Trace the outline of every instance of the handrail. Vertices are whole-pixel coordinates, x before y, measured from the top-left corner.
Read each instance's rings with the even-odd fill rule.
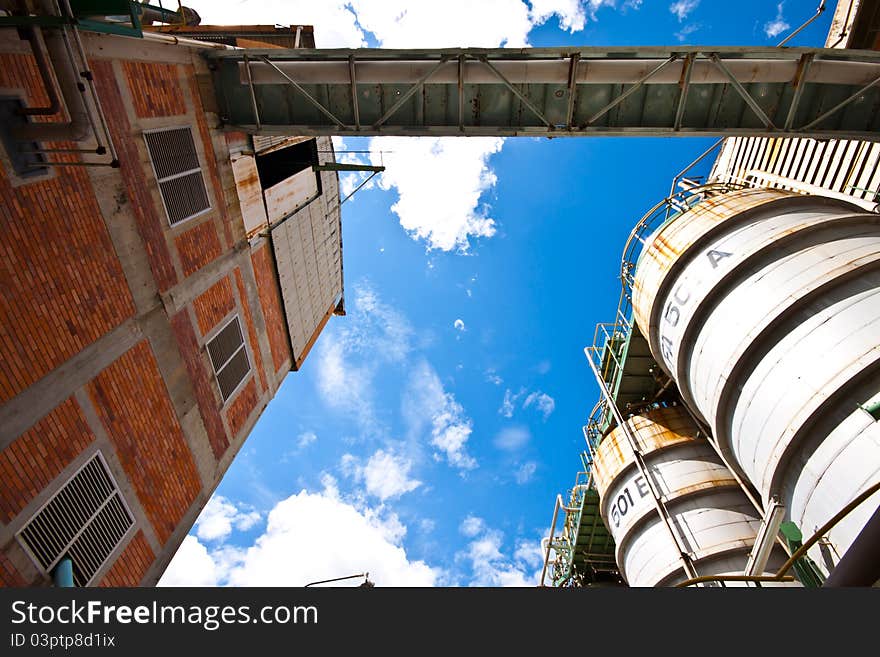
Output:
[[[797,549],[777,572],[775,575],[765,576],[706,576],[688,579],[675,586],[680,588],[687,587],[691,585],[708,581],[723,581],[727,579],[739,581],[793,581],[793,577],[786,574],[800,558],[834,526],[866,500],[880,490],[880,482],[877,482],[861,493],[846,505],[826,523],[816,530],[814,534]]]

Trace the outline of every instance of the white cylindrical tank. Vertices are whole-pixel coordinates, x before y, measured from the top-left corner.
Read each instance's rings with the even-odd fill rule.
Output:
[[[649,483],[638,469],[633,451],[622,429],[616,426],[597,447],[592,471],[599,491],[602,517],[615,539],[618,565],[629,586],[670,586],[688,579],[678,546],[687,553],[697,575],[742,575],[761,520],[757,512],[707,441],[697,436],[697,428],[682,407],[662,407],[645,411],[627,420],[654,484],[661,496],[678,541],[672,537],[656,509]],[[771,555],[766,574],[771,575],[784,563],[786,555],[777,546]]]
[[[758,489],[766,505],[773,496],[786,505],[787,515],[808,537],[861,492],[880,479],[880,434],[875,417],[866,409],[880,391],[880,217],[842,201],[775,190],[745,189],[710,198],[662,226],[647,241],[636,270],[633,299],[635,318],[658,362],[676,382],[686,404],[707,423],[727,460]],[[830,531],[824,559],[829,567],[846,551],[880,501],[878,493]]]

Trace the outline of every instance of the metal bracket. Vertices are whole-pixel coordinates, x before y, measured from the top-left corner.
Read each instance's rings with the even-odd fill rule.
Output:
[[[773,130],[777,129],[776,127],[754,99],[723,63],[717,53],[710,53],[709,58],[715,65],[728,79],[734,88],[752,110],[764,124],[766,128]]]
[[[345,129],[346,125],[342,122],[333,114],[310,94],[301,86],[287,75],[266,56],[261,56],[260,59],[271,67],[287,80],[287,82],[303,95],[308,101],[326,116],[332,120],[339,127]]]
[[[522,92],[515,88],[509,80],[490,62],[486,56],[480,56],[477,59],[493,72],[502,82],[508,90],[512,92],[522,103],[546,125],[551,130],[555,129],[553,125],[545,116]]]

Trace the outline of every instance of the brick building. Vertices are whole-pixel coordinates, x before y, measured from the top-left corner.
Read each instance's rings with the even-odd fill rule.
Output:
[[[47,586],[60,559],[70,557],[77,586],[152,585],[157,581],[286,374],[298,368],[332,313],[343,313],[341,235],[337,173],[312,168],[334,159],[329,138],[259,138],[224,130],[212,108],[214,93],[210,74],[195,42],[147,33],[143,37],[87,30],[31,28],[21,15],[22,29],[0,28],[0,290],[0,584],[17,586]],[[251,46],[262,31],[290,40],[293,31],[253,27],[246,34]],[[235,35],[213,30],[214,43],[236,43]],[[42,115],[22,116],[21,107],[47,107]],[[92,152],[60,152],[47,149],[88,149]]]

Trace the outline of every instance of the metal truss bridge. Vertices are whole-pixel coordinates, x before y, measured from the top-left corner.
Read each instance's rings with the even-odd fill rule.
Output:
[[[203,52],[214,72],[219,115],[228,126],[259,134],[455,136],[803,136],[878,140],[880,133],[880,51],[802,48],[694,47],[623,47],[619,48],[578,48],[393,50],[383,49],[266,49],[214,50]]]

